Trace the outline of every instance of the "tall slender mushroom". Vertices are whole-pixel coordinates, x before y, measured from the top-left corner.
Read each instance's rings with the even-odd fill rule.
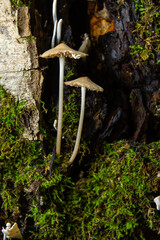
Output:
[[[71,81],[65,82],[65,85],[73,86],[77,87],[81,87],[81,106],[80,117],[78,129],[76,140],[73,152],[71,157],[69,161],[69,165],[72,164],[75,159],[77,155],[80,143],[81,135],[83,126],[84,116],[85,106],[85,102],[86,88],[93,91],[97,91],[103,92],[103,88],[93,82],[87,77],[81,77]]]
[[[53,48],[43,53],[40,57],[45,58],[50,58],[59,57],[59,67],[60,65],[59,74],[59,103],[58,122],[57,136],[56,153],[58,157],[60,155],[61,147],[62,128],[63,109],[63,94],[64,76],[64,71],[65,57],[67,57],[77,59],[82,58],[87,56],[89,54],[87,54],[74,50],[63,43],[61,43],[54,48]]]

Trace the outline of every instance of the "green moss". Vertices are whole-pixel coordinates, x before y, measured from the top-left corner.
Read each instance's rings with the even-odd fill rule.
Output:
[[[142,145],[136,148],[132,147],[126,141],[120,141],[114,144],[104,144],[104,151],[102,155],[98,153],[95,162],[92,166],[86,179],[80,180],[75,189],[75,193],[70,197],[70,201],[67,205],[71,213],[69,218],[70,225],[72,226],[70,233],[74,232],[74,235],[80,236],[80,239],[131,239],[145,239],[145,228],[151,228],[158,231],[160,222],[160,218],[155,209],[150,208],[153,204],[153,193],[157,194],[157,187],[154,186],[152,179],[156,179],[157,172],[160,168],[159,157],[158,150],[160,146],[160,142],[148,145]],[[152,209],[152,215],[148,214],[149,209]]]
[[[31,5],[31,0],[10,0],[12,5],[12,9],[16,10],[18,7],[26,6],[30,7]]]
[[[39,147],[39,143],[29,141],[23,138],[22,134],[23,130],[22,124],[23,120],[22,116],[25,103],[19,103],[9,94],[0,86],[0,146],[1,144],[0,153],[0,169],[1,167],[0,176],[0,180],[1,184],[0,187],[1,197],[3,201],[2,207],[7,215],[14,210],[18,211],[20,194],[23,189],[23,184],[30,184],[29,175],[33,172],[35,168],[34,163],[35,159],[39,164],[39,158],[41,154],[41,151]]]
[[[106,240],[113,239],[147,239],[148,229],[153,230],[158,232],[160,221],[160,217],[155,208],[153,198],[154,195],[158,194],[158,187],[156,180],[157,173],[160,169],[159,156],[158,150],[160,146],[160,142],[154,143],[148,145],[142,144],[136,147],[132,147],[127,141],[120,141],[113,144],[104,143],[101,153],[98,148],[94,161],[85,178],[81,178],[74,184],[68,174],[58,163],[60,159],[55,163],[60,167],[55,167],[53,175],[50,179],[46,179],[41,186],[41,192],[45,198],[45,203],[42,208],[43,210],[39,213],[37,208],[32,209],[33,216],[36,223],[40,225],[40,231],[32,236],[32,239],[46,239],[50,236],[60,239],[102,239]]]
[[[147,61],[151,63],[152,64],[158,64],[160,60],[155,55],[159,55],[160,49],[160,6],[153,1],[151,0],[133,0],[135,4],[135,10],[138,16],[138,20],[136,24],[135,29],[133,32],[137,35],[135,38],[135,43],[131,48],[131,54],[135,56],[136,59],[138,64],[142,61]]]
[[[39,142],[25,140],[22,135],[23,129],[22,120],[24,103],[19,103],[0,86],[0,142],[1,146],[0,151],[0,201],[1,207],[0,220],[13,220],[13,212],[22,217],[17,218],[17,222],[22,224],[27,215],[31,222],[27,220],[27,226],[24,239],[42,239],[55,238],[61,240],[76,239],[100,239],[104,240],[115,239],[147,239],[148,232],[157,233],[160,225],[160,217],[155,207],[154,201],[154,197],[159,195],[159,179],[156,174],[160,169],[159,152],[160,142],[156,142],[149,144],[140,144],[136,146],[132,146],[129,142],[123,140],[111,144],[105,143],[99,148],[95,149],[91,156],[90,163],[86,163],[86,170],[83,170],[85,176],[77,177],[82,170],[80,165],[76,173],[67,168],[67,163],[71,154],[74,143],[70,139],[72,132],[76,133],[79,113],[79,97],[75,102],[76,96],[74,92],[65,103],[64,123],[63,130],[66,143],[63,148],[62,154],[59,158],[55,158],[52,170],[52,176],[49,175],[49,168],[52,155],[44,156],[41,149]],[[80,154],[84,160],[86,155],[85,148],[81,147]],[[90,151],[82,138],[82,146],[86,146],[87,152]]]

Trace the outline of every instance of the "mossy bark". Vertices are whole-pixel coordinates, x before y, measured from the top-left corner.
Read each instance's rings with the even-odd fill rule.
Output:
[[[29,12],[28,7],[22,7],[15,10],[11,9],[11,2],[8,0],[0,2],[0,20],[1,24],[0,43],[0,84],[12,94],[19,102],[23,101],[27,102],[26,109],[26,114],[24,114],[24,137],[25,137],[31,140],[38,138],[39,129],[40,113],[40,106],[41,88],[43,80],[42,74],[39,70],[38,53],[37,54],[36,40],[32,37],[30,27],[30,16]]]

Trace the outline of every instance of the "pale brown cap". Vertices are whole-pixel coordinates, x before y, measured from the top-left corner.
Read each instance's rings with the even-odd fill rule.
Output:
[[[95,91],[99,92],[97,91],[103,92],[104,90],[103,88],[93,82],[87,77],[82,77],[78,78],[74,80],[66,82],[65,83],[66,85],[78,87],[85,87],[90,90]]]
[[[71,48],[65,44],[64,43],[60,43],[60,44],[53,48],[48,50],[41,55],[40,56],[40,57],[45,58],[63,57],[67,57],[77,59],[88,56],[88,54],[83,53],[79,51],[77,51]]]
[[[9,235],[8,233],[7,238],[13,238],[22,239],[22,236],[18,227],[17,223],[13,223],[15,224],[9,229]]]

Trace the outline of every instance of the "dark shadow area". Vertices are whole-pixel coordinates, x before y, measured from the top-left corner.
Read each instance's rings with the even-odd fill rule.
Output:
[[[87,12],[87,1],[83,0],[75,0],[77,1],[72,1],[71,5],[70,3],[69,14],[69,23],[71,27],[72,31],[73,39],[75,45],[75,49],[77,49],[80,47],[84,33],[89,33],[89,20]]]

